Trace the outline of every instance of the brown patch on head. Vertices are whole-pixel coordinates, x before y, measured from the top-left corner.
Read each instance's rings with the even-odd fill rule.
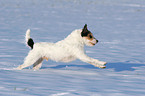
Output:
[[[86,36],[91,33],[87,28],[87,24],[85,24],[84,28],[82,30],[81,35],[82,37]]]
[[[85,38],[91,41],[94,39],[93,34],[91,32],[86,35],[88,36],[83,36],[83,38]]]
[[[87,39],[91,40],[96,39],[92,36],[94,35],[88,30],[87,25],[86,23],[83,29],[82,28],[81,36],[86,38]]]

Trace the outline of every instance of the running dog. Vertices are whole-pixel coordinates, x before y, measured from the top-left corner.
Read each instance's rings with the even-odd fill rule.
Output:
[[[30,38],[30,30],[29,28],[26,32],[26,36],[25,37],[27,45],[31,48],[30,52],[29,52],[27,57],[25,58],[24,63],[16,68],[16,69],[20,70],[26,67],[33,65],[33,69],[36,70],[40,69],[42,65],[42,62],[44,59],[49,60],[49,59],[57,62],[59,61],[64,62],[69,62],[74,60],[79,59],[84,62],[89,63],[95,66],[96,67],[102,68],[106,68],[106,62],[100,61],[87,56],[85,53],[84,49],[84,45],[90,46],[94,46],[97,42],[98,44],[98,40],[95,39],[93,35],[87,28],[87,24],[85,24],[83,29],[79,29],[75,30],[63,40],[59,41],[55,43],[49,43],[45,42],[35,43],[34,42],[32,38]]]

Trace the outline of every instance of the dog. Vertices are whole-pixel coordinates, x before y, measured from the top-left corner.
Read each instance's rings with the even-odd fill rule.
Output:
[[[84,48],[85,44],[87,46],[93,46],[98,43],[98,41],[88,29],[87,26],[87,24],[85,24],[83,28],[84,29],[79,29],[75,30],[63,40],[59,41],[55,43],[42,42],[38,43],[34,43],[33,39],[31,38],[30,37],[30,30],[29,28],[26,32],[26,36],[25,37],[27,45],[31,48],[30,52],[29,52],[27,57],[25,58],[24,63],[16,68],[16,69],[20,70],[26,67],[33,65],[33,69],[36,70],[40,69],[42,65],[42,62],[45,58],[48,62],[49,59],[58,62],[58,61],[63,62],[69,62],[74,60],[79,59],[84,62],[94,65],[96,67],[103,68],[101,69],[106,68],[106,62],[97,60],[90,57],[85,54]]]

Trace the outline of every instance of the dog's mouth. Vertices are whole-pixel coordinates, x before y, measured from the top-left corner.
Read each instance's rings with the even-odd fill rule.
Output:
[[[91,42],[89,43],[94,46],[95,44]]]
[[[98,40],[94,41],[96,42],[91,42],[89,43],[93,46],[98,43]]]
[[[93,46],[98,43],[95,43],[89,42],[90,44],[90,46]]]

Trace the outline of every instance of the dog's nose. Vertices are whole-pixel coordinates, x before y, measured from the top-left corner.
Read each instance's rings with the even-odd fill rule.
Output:
[[[96,40],[96,44],[97,43],[100,41]]]

